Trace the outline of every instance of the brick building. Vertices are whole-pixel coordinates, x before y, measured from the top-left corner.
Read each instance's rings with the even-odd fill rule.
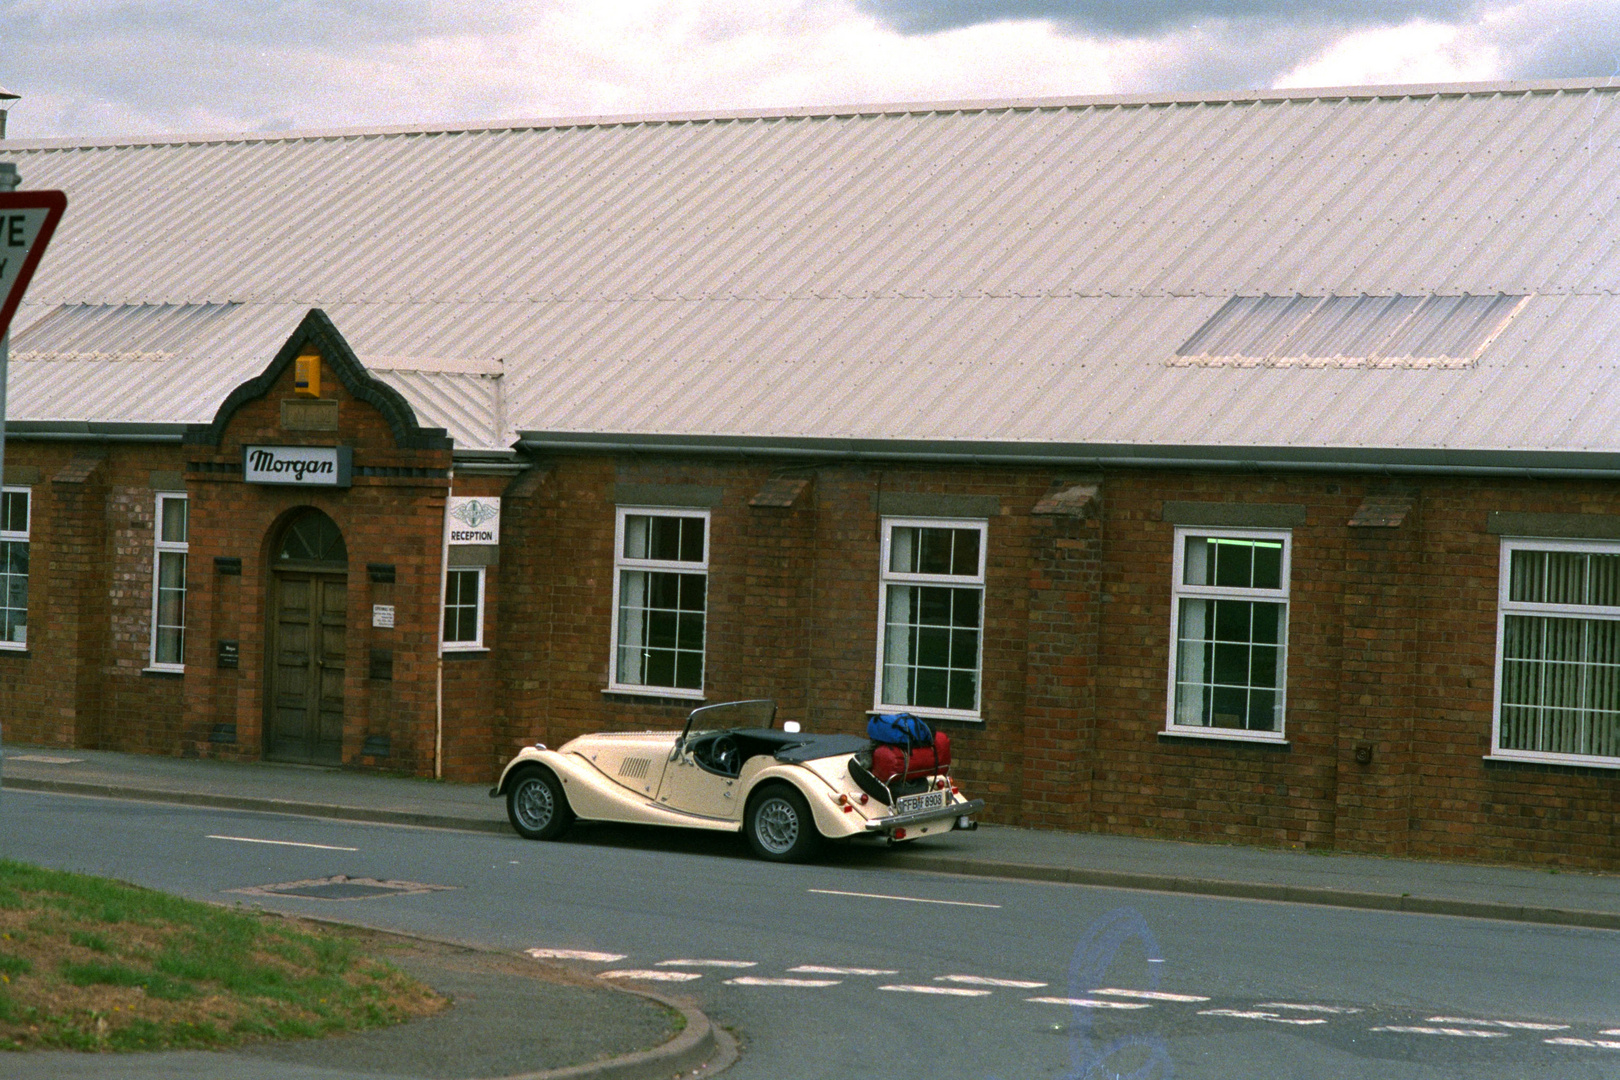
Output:
[[[331,763],[484,780],[522,743],[623,726],[672,726],[697,702],[766,695],[813,729],[860,730],[868,711],[907,708],[952,731],[966,784],[998,820],[1046,827],[1620,869],[1620,436],[1613,404],[1620,352],[1620,248],[1610,191],[1620,155],[1614,88],[1562,82],[1050,101],[246,136],[5,144],[28,186],[65,189],[70,208],[15,324],[0,543],[0,711],[9,740],[159,753]]]

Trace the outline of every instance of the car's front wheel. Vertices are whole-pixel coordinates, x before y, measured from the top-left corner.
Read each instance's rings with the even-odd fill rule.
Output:
[[[509,820],[516,832],[528,839],[552,840],[562,833],[574,819],[558,780],[550,771],[539,767],[527,767],[518,772],[508,784],[506,802]]]
[[[821,838],[806,800],[798,791],[787,785],[775,784],[757,793],[750,799],[745,816],[745,831],[750,846],[756,855],[767,860],[785,862],[801,861],[810,857],[818,847]]]

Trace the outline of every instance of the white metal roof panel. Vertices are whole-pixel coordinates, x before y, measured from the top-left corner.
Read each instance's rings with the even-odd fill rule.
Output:
[[[1605,85],[1572,83],[1130,98],[514,125],[462,129],[5,144],[28,186],[66,189],[71,205],[15,325],[11,409],[19,420],[205,421],[232,386],[262,368],[309,307],[323,307],[359,354],[461,447],[508,446],[518,433],[1082,444],[1620,451],[1613,415],[1620,294],[1620,95]],[[1261,363],[1238,369],[1176,363],[1178,350],[1233,297],[1265,298],[1227,338],[1260,343],[1267,306],[1360,295],[1428,300],[1386,356],[1467,351],[1471,304],[1488,320],[1508,298],[1530,298],[1474,361],[1446,368]],[[1307,355],[1379,337],[1390,315],[1346,301],[1343,326],[1311,343]]]

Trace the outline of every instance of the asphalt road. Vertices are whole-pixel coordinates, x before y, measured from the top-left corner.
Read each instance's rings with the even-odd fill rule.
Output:
[[[592,825],[550,845],[505,837],[7,791],[0,803],[0,855],[114,877],[199,898],[252,905],[511,950],[575,950],[602,955],[577,962],[610,978],[658,977],[660,990],[690,997],[744,1040],[736,1080],[871,1077],[988,1078],[1096,1076],[1214,1078],[1620,1078],[1620,932],[921,874],[884,869],[882,851],[843,852],[810,866],[773,866],[748,858],[735,838]],[[339,876],[442,887],[336,901],[234,891]]]

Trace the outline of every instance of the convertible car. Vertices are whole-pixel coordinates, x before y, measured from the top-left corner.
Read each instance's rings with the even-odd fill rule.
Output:
[[[872,741],[849,734],[803,734],[795,723],[774,728],[775,701],[756,700],[711,705],[691,711],[683,731],[612,732],[581,736],[552,751],[541,744],[523,748],[507,766],[489,796],[505,798],[509,819],[516,832],[529,839],[554,839],[577,818],[743,832],[755,854],[772,861],[798,861],[810,856],[823,840],[878,835],[896,843],[972,825],[968,818],[985,804],[963,796],[944,768],[905,769],[884,781],[873,774]]]

